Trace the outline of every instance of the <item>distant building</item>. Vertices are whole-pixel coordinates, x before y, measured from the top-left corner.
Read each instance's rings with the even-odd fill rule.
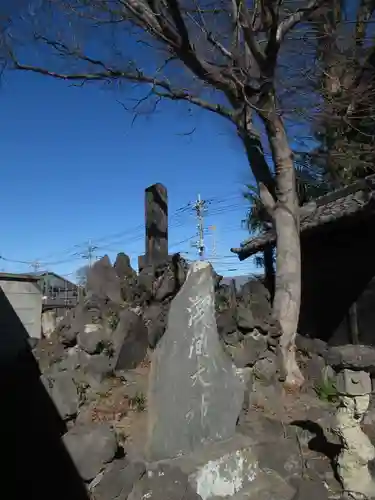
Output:
[[[74,283],[59,275],[53,272],[47,271],[38,271],[40,272],[29,273],[36,278],[39,286],[42,292],[43,300],[43,310],[52,309],[64,309],[75,306],[78,303],[80,287]]]
[[[4,329],[17,330],[17,326],[11,317],[16,317],[12,311],[12,308],[18,317],[28,335],[33,338],[41,338],[42,295],[37,277],[30,275],[22,274],[0,273],[0,287],[3,294],[1,299],[2,308],[0,314],[5,315],[2,319],[2,325],[5,324]],[[9,332],[2,332],[3,336],[9,334]]]

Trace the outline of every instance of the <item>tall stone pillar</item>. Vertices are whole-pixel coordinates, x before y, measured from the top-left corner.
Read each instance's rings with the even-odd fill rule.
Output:
[[[145,256],[139,257],[139,268],[144,267],[146,265],[156,265],[167,260],[168,256],[168,201],[167,190],[164,185],[157,183],[146,188],[145,193]]]

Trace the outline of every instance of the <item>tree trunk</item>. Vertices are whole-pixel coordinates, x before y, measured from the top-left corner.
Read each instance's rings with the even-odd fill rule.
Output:
[[[267,246],[263,252],[264,267],[265,279],[265,284],[270,293],[271,303],[273,303],[275,290],[275,274],[273,254],[273,250],[272,246]]]
[[[286,385],[293,387],[299,387],[304,383],[304,378],[297,364],[295,342],[299,318],[301,294],[301,262],[298,203],[294,165],[291,151],[283,122],[276,112],[272,112],[262,117],[265,125],[275,166],[276,182],[276,201],[273,211],[277,240],[275,291],[273,306],[273,313],[280,326],[279,351],[282,372],[281,375]]]

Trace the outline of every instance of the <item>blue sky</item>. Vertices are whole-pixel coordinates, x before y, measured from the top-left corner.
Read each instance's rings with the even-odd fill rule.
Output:
[[[208,257],[214,256],[219,271],[226,275],[247,273],[255,270],[250,262],[240,263],[230,255],[229,247],[238,245],[248,234],[240,226],[246,211],[246,203],[241,197],[242,186],[251,180],[250,172],[242,147],[230,125],[218,117],[199,111],[190,116],[183,106],[167,103],[157,115],[139,119],[132,127],[132,118],[117,101],[123,98],[121,94],[95,87],[78,88],[32,74],[14,73],[7,74],[0,89],[1,126],[0,141],[2,156],[0,209],[2,216],[2,232],[0,255],[10,261],[0,260],[0,270],[25,273],[31,269],[28,263],[37,259],[43,268],[49,268],[58,273],[71,276],[85,261],[75,254],[84,251],[85,243],[90,239],[98,246],[97,255],[107,253],[113,258],[118,250],[130,254],[134,266],[138,255],[144,252],[144,188],[155,182],[163,182],[169,190],[169,209],[171,217],[170,242],[172,251],[185,251],[190,258],[194,258],[194,250],[188,241],[178,244],[194,235],[196,228],[192,211],[175,212],[201,194],[202,198],[213,199],[207,214],[206,227],[216,225],[215,236],[208,230],[207,239]],[[194,129],[193,135],[183,135]]]

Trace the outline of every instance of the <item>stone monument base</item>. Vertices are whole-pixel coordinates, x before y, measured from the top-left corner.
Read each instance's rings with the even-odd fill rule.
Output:
[[[217,500],[221,499],[242,500],[248,499],[263,500],[274,498],[281,500],[291,500],[295,494],[295,490],[280,476],[273,470],[268,472],[260,468],[254,452],[255,444],[250,438],[237,433],[237,434],[227,441],[209,443],[201,449],[187,455],[172,459],[155,462],[149,465],[148,470],[151,475],[159,469],[161,464],[179,469],[187,477],[192,490],[197,493],[202,500]]]

